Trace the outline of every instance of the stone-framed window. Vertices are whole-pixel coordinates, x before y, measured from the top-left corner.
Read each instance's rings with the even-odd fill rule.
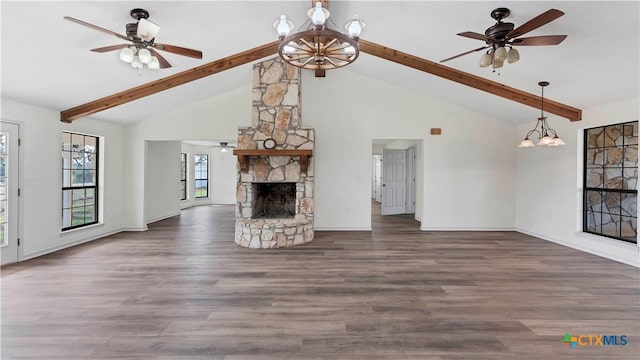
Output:
[[[584,183],[583,214],[583,231],[629,242],[637,243],[637,223],[638,143],[638,121],[604,126],[584,130],[584,170],[583,179]]]

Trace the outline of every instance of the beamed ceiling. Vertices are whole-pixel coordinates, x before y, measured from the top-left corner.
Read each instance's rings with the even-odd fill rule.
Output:
[[[533,109],[539,106],[539,80],[552,82],[545,92],[545,111],[572,120],[580,119],[582,109],[639,96],[639,2],[516,2],[342,1],[332,0],[329,4],[335,28],[340,30],[352,14],[358,14],[368,24],[362,35],[360,58],[348,67],[327,72],[327,77],[338,71],[351,71],[399,86],[491,116],[516,123],[531,122],[539,113]],[[266,1],[128,2],[2,2],[2,97],[60,111],[63,122],[86,117],[121,123],[130,123],[250,84],[252,62],[277,53],[276,36],[271,24],[284,13],[300,27],[312,2],[307,0],[275,2]],[[439,60],[482,46],[483,42],[455,35],[461,31],[482,32],[495,22],[488,13],[496,7],[508,7],[513,13],[505,20],[519,25],[553,7],[565,12],[564,16],[525,35],[532,36],[567,34],[567,39],[558,46],[520,47],[521,61],[505,65],[499,74],[477,65],[481,51],[440,64]],[[89,49],[123,43],[119,38],[63,20],[63,16],[71,16],[123,34],[125,23],[132,22],[128,10],[143,6],[161,29],[156,41],[201,50],[205,54],[202,60],[161,53],[174,67],[163,70],[134,70],[118,60],[117,52],[97,54]]]

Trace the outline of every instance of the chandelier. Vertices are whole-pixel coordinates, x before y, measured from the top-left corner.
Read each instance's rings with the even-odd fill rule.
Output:
[[[325,24],[330,16],[330,11],[323,7],[320,1],[306,13],[309,18],[301,27],[307,30],[289,35],[294,26],[283,14],[273,25],[278,33],[280,39],[279,54],[284,61],[299,68],[314,70],[316,77],[325,77],[325,70],[346,66],[356,60],[359,54],[358,40],[362,30],[366,25],[356,15],[345,25],[348,35],[343,34],[330,28]]]
[[[544,146],[558,146],[565,145],[564,141],[558,137],[557,132],[548,125],[547,119],[544,115],[544,87],[548,86],[550,82],[542,81],[537,84],[541,87],[542,96],[541,97],[541,116],[536,120],[538,120],[535,126],[532,130],[528,131],[524,139],[520,144],[519,147],[532,147],[536,146],[530,138],[534,133],[537,134],[539,140],[537,145]]]

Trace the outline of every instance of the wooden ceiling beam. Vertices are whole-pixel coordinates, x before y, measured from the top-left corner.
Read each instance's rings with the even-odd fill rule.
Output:
[[[214,61],[155,81],[126,90],[94,101],[65,110],[61,111],[60,116],[61,121],[69,123],[74,120],[148,96],[171,88],[205,77],[278,53],[278,49],[279,41],[277,40],[258,47],[223,58]]]
[[[526,105],[539,109],[541,108],[541,97],[478,76],[454,69],[416,56],[387,47],[363,39],[359,39],[359,46],[360,51],[403,65],[437,76],[498,96]],[[573,121],[580,121],[582,117],[582,110],[545,98],[544,101],[544,110]]]
[[[230,69],[277,53],[279,42],[277,40],[258,47],[239,53],[136,87],[62,111],[60,117],[61,121],[69,123],[74,120],[154,94],[180,85]],[[541,97],[471,74],[464,72],[403,52],[362,39],[359,40],[360,50],[371,55],[378,57],[437,76],[526,105],[539,109],[541,108]],[[544,110],[573,121],[581,120],[582,110],[545,98]]]

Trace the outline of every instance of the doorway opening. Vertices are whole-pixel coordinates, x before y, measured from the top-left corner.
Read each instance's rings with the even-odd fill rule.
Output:
[[[422,140],[408,139],[373,139],[372,144],[372,171],[371,180],[372,223],[388,220],[402,218],[410,219],[406,226],[419,228],[422,214],[422,187],[423,181],[422,158]]]
[[[18,185],[19,177],[19,125],[14,123],[2,122],[0,134],[0,245],[1,265],[17,262],[20,258],[18,217],[19,213]]]

